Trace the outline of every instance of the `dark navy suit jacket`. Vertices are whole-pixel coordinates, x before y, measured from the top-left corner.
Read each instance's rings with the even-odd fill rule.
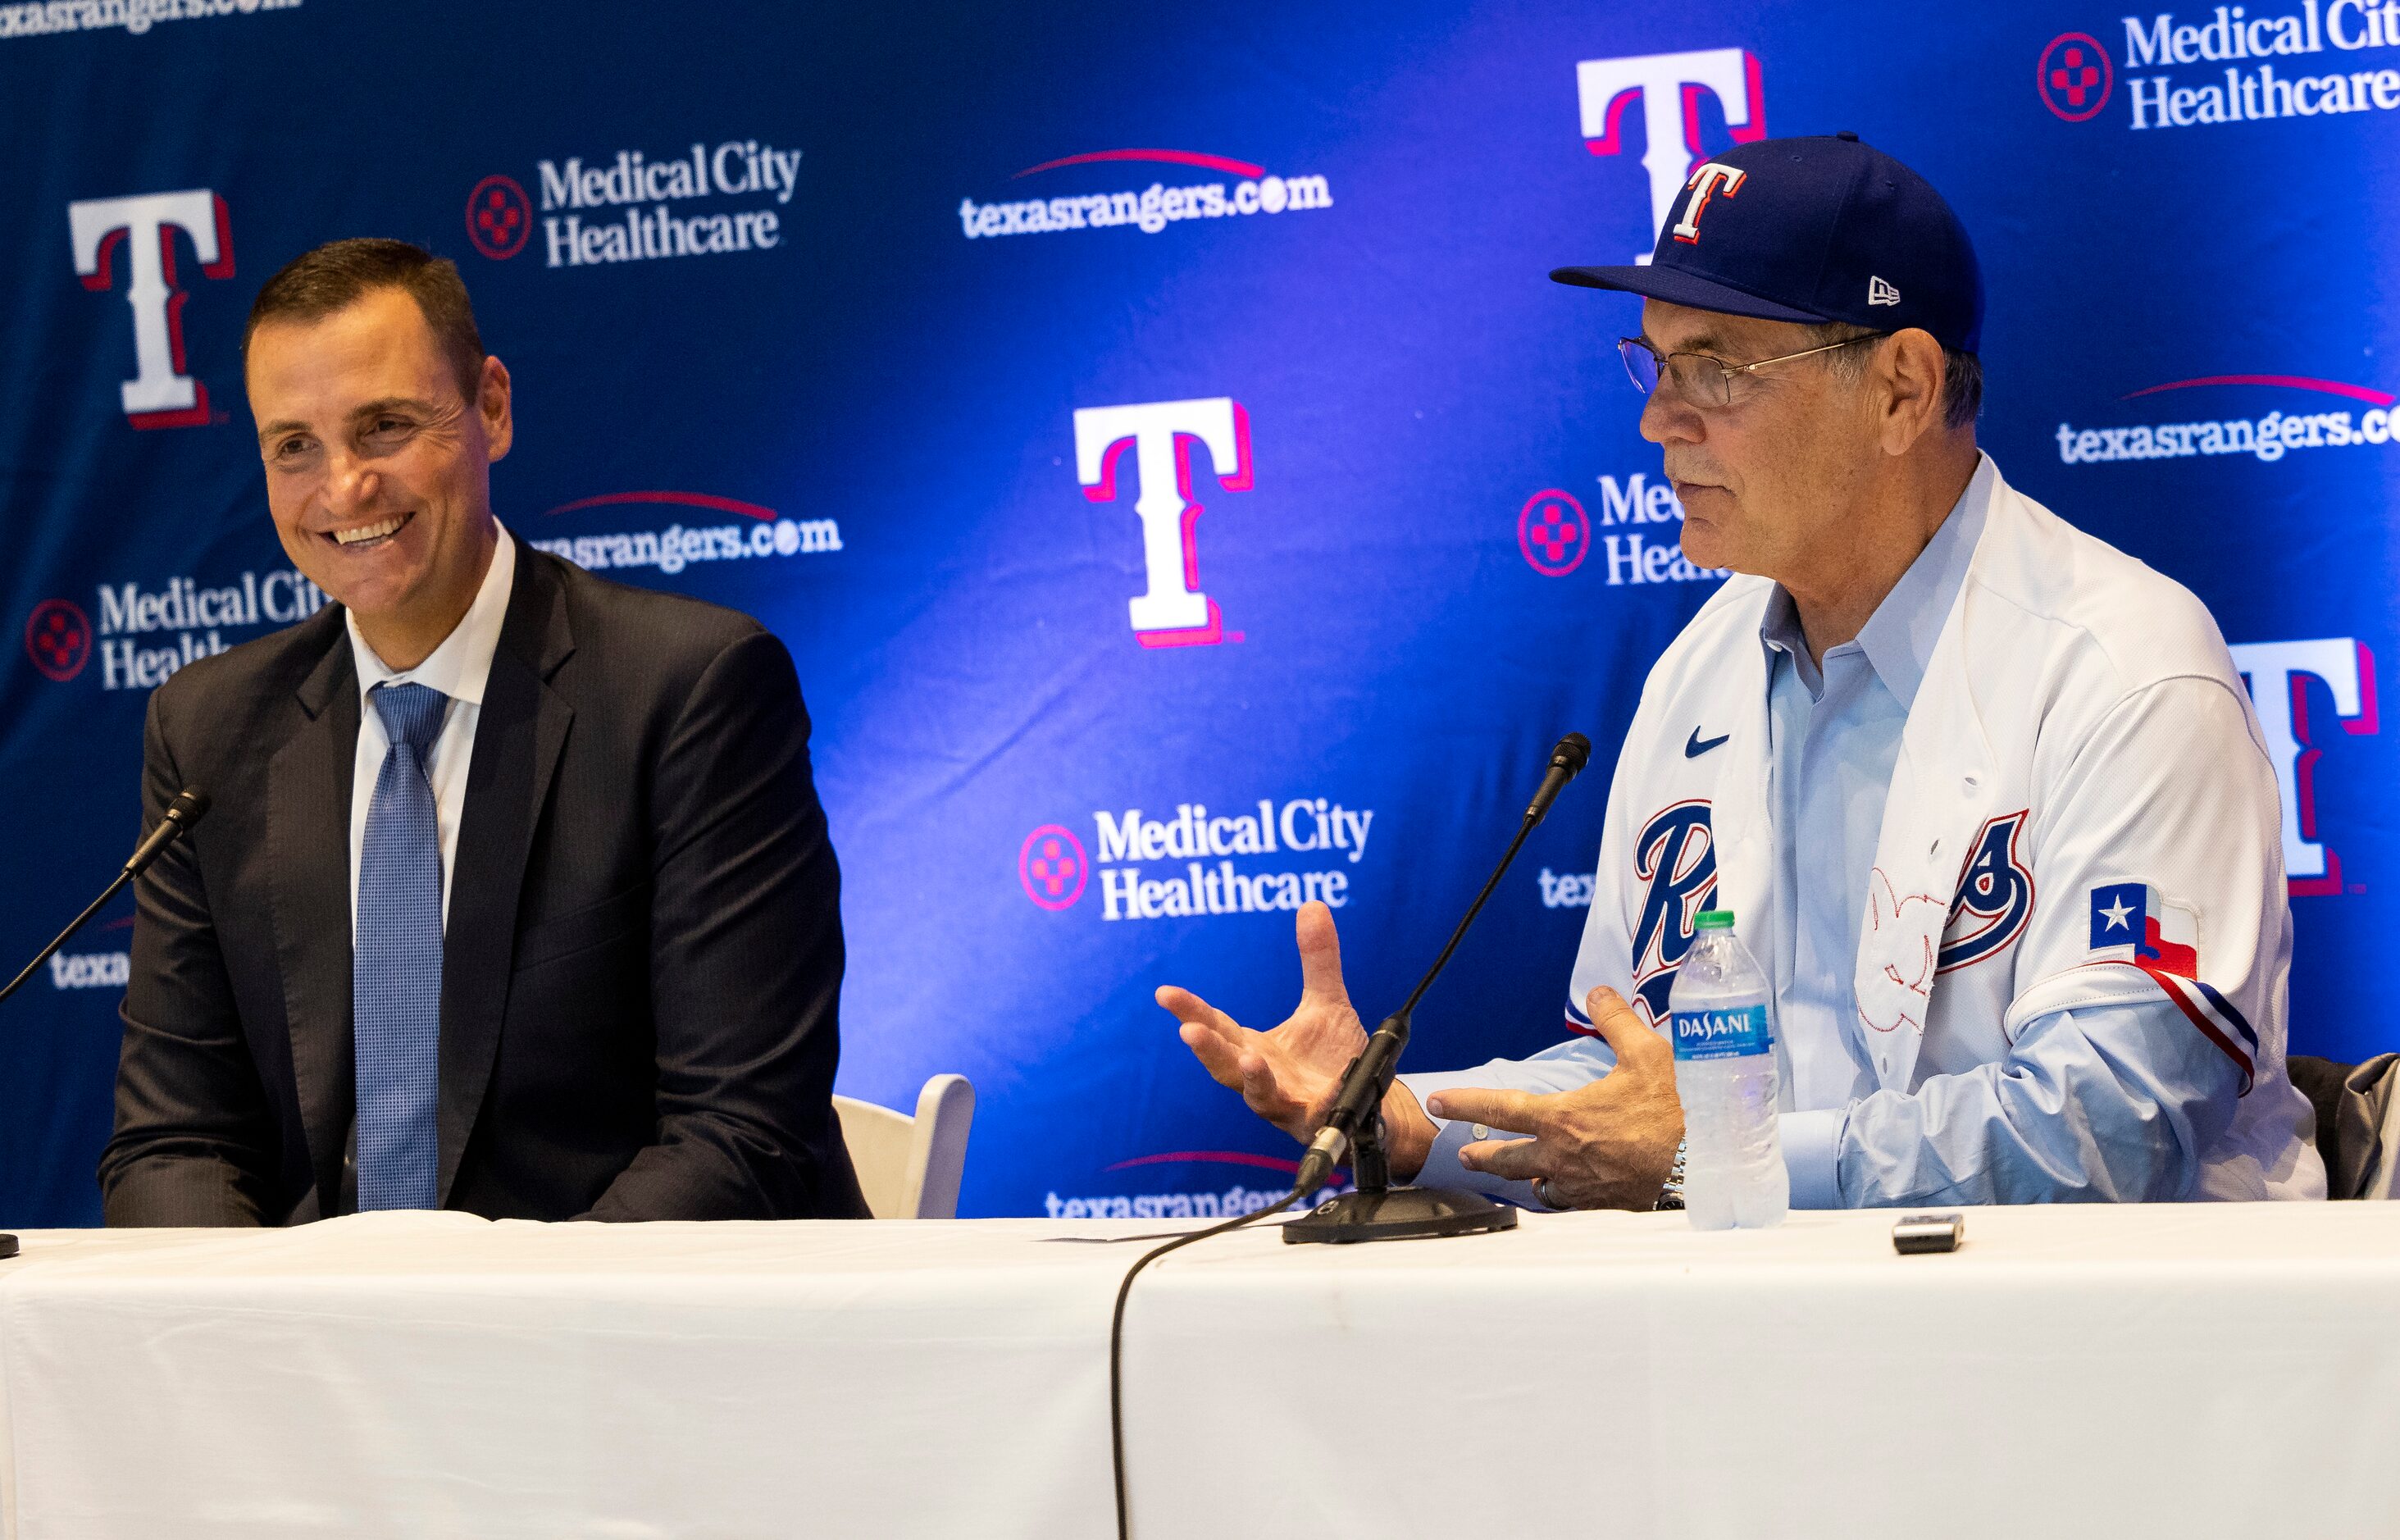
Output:
[[[830,1106],[843,957],[837,864],[808,764],[808,721],[786,648],[753,620],[723,607],[607,582],[524,543],[473,743],[444,935],[437,1104],[441,1204],[494,1218],[641,1220],[862,1217],[866,1210]],[[348,1202],[353,1110],[348,832],[361,699],[342,610],[330,605],[305,623],[185,667],[153,694],[144,735],[147,824],[186,785],[207,791],[212,811],[139,880],[114,1131],[99,1167],[109,1224],[278,1225],[340,1213]]]

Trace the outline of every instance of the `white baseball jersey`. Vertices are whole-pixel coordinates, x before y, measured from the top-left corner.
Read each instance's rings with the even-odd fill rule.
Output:
[[[2284,1068],[2290,931],[2275,777],[2246,692],[2209,613],[2189,592],[1998,483],[1978,547],[1907,715],[1866,892],[1853,987],[1877,1089],[1842,1109],[1788,1111],[1785,1118],[1833,1118],[1841,1202],[1851,1204],[2150,1197],[2322,1197],[2325,1189],[2309,1108]],[[1737,576],[1702,608],[1653,668],[1615,770],[1590,911],[1567,995],[1568,1042],[1530,1060],[1406,1079],[1420,1097],[1452,1084],[1561,1091],[1606,1072],[1613,1059],[1583,1015],[1587,992],[1605,984],[1658,1024],[1702,908],[1765,918],[1780,901],[1770,782],[1767,657],[1759,638],[1771,582]],[[1419,1180],[1477,1187],[1531,1203],[1527,1190],[1459,1169],[1454,1152],[1473,1131],[1449,1125]],[[1740,934],[1773,979],[1775,926],[1746,922]]]

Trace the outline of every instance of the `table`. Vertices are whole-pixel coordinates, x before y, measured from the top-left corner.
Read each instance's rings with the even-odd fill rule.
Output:
[[[1178,1252],[1138,1284],[1128,1318],[1128,1436],[1138,1536],[1393,1535],[2363,1534],[2400,1529],[2383,1468],[2400,1439],[2400,1205],[2254,1206],[1975,1210],[1957,1255],[1896,1257],[1887,1213],[1799,1214],[1773,1233],[1696,1234],[1676,1215],[1531,1215],[1510,1234],[1351,1248],[1296,1247],[1248,1232]],[[1156,1221],[546,1225],[386,1213],[282,1232],[26,1233],[24,1256],[0,1269],[0,1508],[15,1540],[296,1536],[1108,1536],[1106,1322],[1115,1282]]]

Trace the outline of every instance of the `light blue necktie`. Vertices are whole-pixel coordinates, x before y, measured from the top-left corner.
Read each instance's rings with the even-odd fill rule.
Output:
[[[434,1208],[438,1155],[436,1123],[443,949],[442,876],[438,820],[426,764],[449,698],[426,685],[379,685],[369,693],[390,743],[375,781],[361,849],[354,948],[354,1053],[357,1124],[356,1183],[358,1209]]]

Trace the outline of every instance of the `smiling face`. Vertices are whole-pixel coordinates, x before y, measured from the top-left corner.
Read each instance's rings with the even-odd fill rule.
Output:
[[[471,604],[497,544],[489,497],[489,465],[507,454],[512,436],[508,373],[497,358],[484,359],[477,399],[470,402],[416,300],[402,289],[376,289],[320,320],[266,321],[252,334],[246,359],[246,380],[266,471],[270,511],[283,546],[297,569],[351,612],[371,647],[393,669],[415,667],[449,634]]]
[[[1685,401],[1668,381],[1653,393],[1640,419],[1643,436],[1664,446],[1664,470],[1684,509],[1683,551],[1697,565],[1771,577],[1791,585],[1817,567],[1840,564],[1852,537],[1846,518],[1886,455],[1873,395],[1818,356],[1776,364],[1736,378],[1731,407]],[[1736,365],[1785,356],[1820,345],[1809,327],[1737,317],[1650,300],[1643,309],[1644,336],[1661,352],[1701,352]]]

